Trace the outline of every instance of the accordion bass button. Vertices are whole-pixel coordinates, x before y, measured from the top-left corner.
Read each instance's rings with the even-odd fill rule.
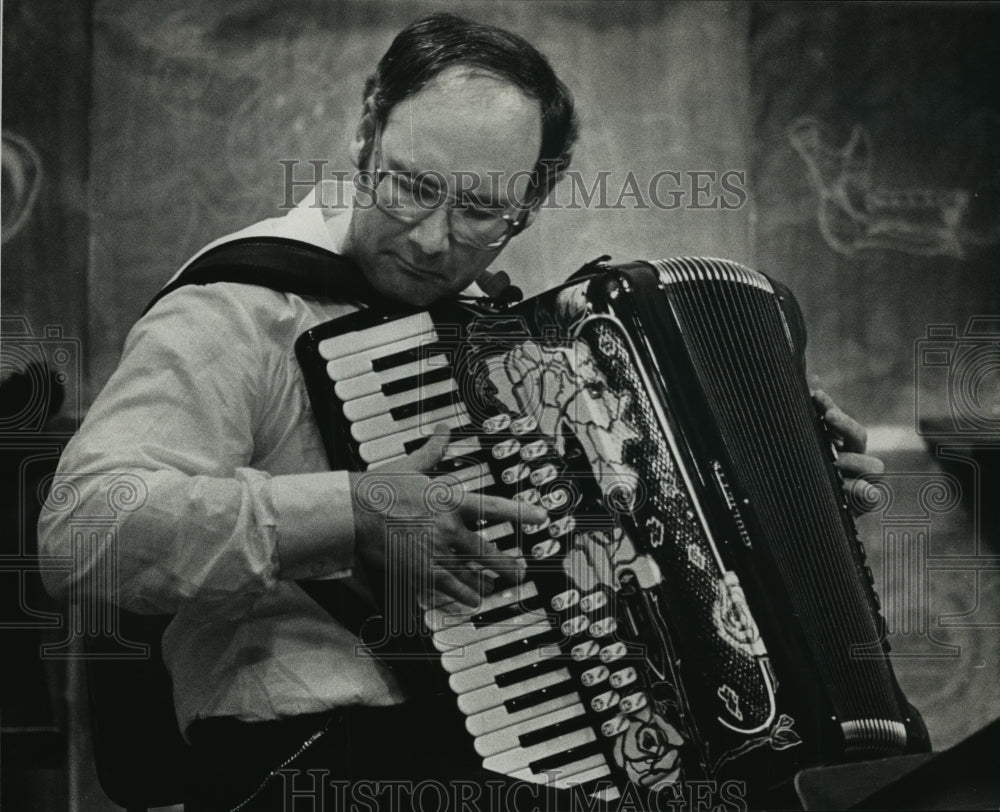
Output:
[[[537,426],[537,420],[532,416],[524,416],[513,420],[509,423],[511,433],[515,435],[522,435],[534,431]]]
[[[589,687],[594,685],[608,678],[609,674],[609,670],[605,665],[600,665],[589,669],[581,674],[581,681],[584,686]]]
[[[631,666],[614,673],[610,675],[609,684],[615,688],[619,688],[632,683],[637,680],[637,671]]]
[[[547,493],[540,497],[541,505],[547,510],[552,511],[559,510],[567,506],[570,500],[570,492],[566,487],[560,486],[556,486]]]
[[[530,469],[522,463],[518,463],[501,471],[501,480],[506,485],[512,485],[530,475]]]
[[[526,523],[522,525],[522,532],[526,535],[534,535],[547,528],[549,524],[549,520],[547,519],[540,523]]]
[[[504,413],[485,419],[482,424],[484,433],[493,434],[501,432],[510,426],[511,418],[509,414]]]
[[[553,538],[557,538],[571,532],[575,527],[575,519],[571,516],[565,516],[552,522],[549,528],[550,534]]]
[[[609,663],[624,657],[627,652],[627,648],[623,642],[618,641],[600,649],[599,655],[602,662]]]
[[[558,594],[551,599],[551,606],[556,611],[562,611],[576,604],[580,599],[580,595],[577,590],[571,589]]]
[[[587,618],[583,615],[578,615],[563,622],[560,627],[562,632],[568,637],[576,635],[580,633],[587,628],[588,623]]]
[[[548,450],[548,444],[543,440],[539,439],[525,445],[520,449],[520,453],[523,460],[528,461],[536,459],[544,455]]]
[[[514,494],[511,498],[515,501],[519,501],[531,504],[536,504],[540,502],[540,495],[537,489],[531,488]]]
[[[581,607],[584,611],[589,612],[593,611],[602,607],[607,604],[607,595],[601,589],[588,594],[581,599]]]
[[[552,539],[548,539],[532,546],[532,557],[539,560],[553,556],[559,552],[561,548],[559,542]]]
[[[552,481],[556,478],[557,474],[555,467],[551,464],[547,464],[530,473],[529,478],[529,482],[536,487],[544,485]]]
[[[520,442],[514,438],[510,438],[501,442],[494,446],[491,453],[495,459],[504,459],[518,453],[521,446]]]
[[[589,628],[589,633],[592,637],[597,638],[606,636],[614,632],[617,626],[615,619],[611,616],[592,623]]]
[[[604,736],[608,738],[616,736],[626,730],[629,726],[629,722],[623,715],[618,715],[608,720],[601,725],[601,731]]]
[[[646,696],[641,692],[635,692],[621,700],[619,707],[625,713],[631,713],[640,709],[646,706],[647,702]]]
[[[597,654],[601,648],[594,640],[588,640],[571,648],[571,658],[576,661],[581,661]]]
[[[620,698],[620,694],[614,691],[606,691],[594,697],[591,701],[591,706],[594,711],[599,712],[605,711],[619,703]]]

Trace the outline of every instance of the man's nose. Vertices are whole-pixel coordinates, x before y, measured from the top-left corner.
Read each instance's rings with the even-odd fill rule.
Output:
[[[446,206],[442,206],[435,209],[427,216],[412,226],[407,237],[417,245],[424,254],[432,255],[440,253],[448,249],[450,236],[450,225],[448,213]]]

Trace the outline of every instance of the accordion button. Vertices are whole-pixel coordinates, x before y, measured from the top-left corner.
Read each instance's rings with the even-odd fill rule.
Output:
[[[571,656],[574,661],[581,661],[597,654],[600,649],[599,645],[594,640],[589,640],[574,646],[571,650]]]
[[[562,611],[576,604],[580,598],[579,592],[575,589],[571,589],[558,594],[553,597],[550,604],[555,611]]]
[[[524,464],[520,463],[505,469],[501,473],[501,479],[504,484],[508,485],[512,485],[530,475],[530,470]]]
[[[517,453],[520,448],[520,443],[517,439],[511,438],[499,443],[493,447],[492,454],[495,459],[504,459]]]
[[[559,542],[552,539],[548,539],[534,545],[531,551],[533,557],[537,560],[545,559],[554,555],[559,552],[561,546]]]
[[[560,510],[568,505],[570,500],[570,492],[568,488],[564,486],[556,486],[547,493],[541,496],[541,504],[546,510],[553,511]]]
[[[583,615],[579,615],[563,622],[560,627],[563,633],[568,637],[576,635],[580,633],[587,628],[588,623],[587,618]]]
[[[601,712],[605,711],[619,703],[620,695],[614,691],[606,691],[594,697],[591,701],[591,706],[594,711]]]
[[[525,434],[533,431],[537,426],[537,420],[532,416],[525,416],[511,421],[510,426],[510,430],[512,434],[519,435]]]
[[[546,518],[542,523],[524,523],[521,527],[522,533],[527,536],[534,535],[547,528],[549,524],[549,519]]]
[[[610,673],[605,665],[600,665],[584,671],[581,677],[581,681],[584,686],[589,687],[594,685],[606,679]]]
[[[557,474],[555,467],[551,464],[547,464],[532,472],[529,477],[531,484],[537,487],[548,483],[554,480]]]
[[[622,699],[620,705],[620,709],[625,713],[631,713],[640,709],[646,706],[647,702],[645,695],[641,692],[636,692]]]
[[[609,682],[614,688],[619,688],[632,683],[637,680],[637,671],[631,666],[611,674]]]
[[[560,537],[573,530],[575,526],[575,519],[571,516],[566,516],[551,522],[549,529],[550,535],[554,538]]]
[[[600,649],[600,659],[605,663],[612,662],[625,656],[627,650],[625,644],[619,641],[604,647]]]
[[[540,439],[524,445],[520,450],[521,458],[527,461],[536,459],[544,455],[547,451],[548,447],[545,441]]]
[[[597,638],[603,637],[612,633],[616,628],[617,624],[613,617],[607,617],[595,622],[589,626],[589,633],[592,637]]]
[[[618,715],[607,721],[601,725],[601,731],[604,736],[610,738],[618,735],[626,730],[629,726],[629,722],[624,716]]]
[[[540,496],[537,489],[532,488],[520,492],[512,496],[512,500],[524,502],[530,504],[537,504],[540,500]]]
[[[607,603],[607,596],[603,591],[598,590],[584,597],[581,601],[581,607],[585,612],[590,612],[602,607]]]
[[[511,424],[511,416],[505,413],[488,418],[483,421],[483,431],[488,434],[494,434],[504,430]]]
[[[864,569],[866,577],[870,585],[874,586],[875,582],[875,577],[871,568],[871,567],[866,565]]]

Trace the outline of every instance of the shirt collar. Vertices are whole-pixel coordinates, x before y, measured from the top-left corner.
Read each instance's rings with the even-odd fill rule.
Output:
[[[326,180],[319,183],[305,196],[287,216],[290,226],[306,240],[336,253],[341,253],[346,240],[353,207],[353,184],[331,180]]]

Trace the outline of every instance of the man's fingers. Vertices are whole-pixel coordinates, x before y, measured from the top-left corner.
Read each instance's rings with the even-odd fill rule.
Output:
[[[845,479],[856,478],[867,475],[879,475],[884,472],[885,466],[881,459],[870,455],[850,452],[845,452],[838,455],[838,459],[835,464]]]
[[[475,493],[470,493],[464,499],[459,512],[465,520],[472,523],[481,520],[496,522],[509,521],[523,523],[542,523],[548,516],[547,512],[541,506],[494,496]]]
[[[519,580],[524,570],[524,564],[519,555],[514,549],[509,552],[500,551],[490,542],[485,540],[475,533],[468,531],[464,534],[455,536],[450,540],[449,548],[456,560],[468,563],[474,562],[486,568],[495,572],[506,580]]]
[[[824,412],[836,406],[836,405],[832,398],[824,391],[817,388],[811,392],[813,398],[821,407]]]
[[[450,439],[450,429],[446,424],[440,423],[434,426],[434,432],[422,446],[410,454],[405,461],[400,464],[400,470],[420,472],[430,472],[440,463]]]
[[[436,605],[449,602],[446,600],[442,601],[440,596],[445,596],[449,599],[456,600],[465,605],[474,608],[481,604],[480,594],[474,589],[461,581],[454,572],[442,567],[434,570],[432,577],[433,584],[436,595],[432,602]]]
[[[841,440],[844,452],[849,452],[863,454],[867,446],[867,433],[863,426],[840,409],[829,395],[821,390],[815,390],[812,394],[814,400],[823,410],[826,423],[835,436]]]

